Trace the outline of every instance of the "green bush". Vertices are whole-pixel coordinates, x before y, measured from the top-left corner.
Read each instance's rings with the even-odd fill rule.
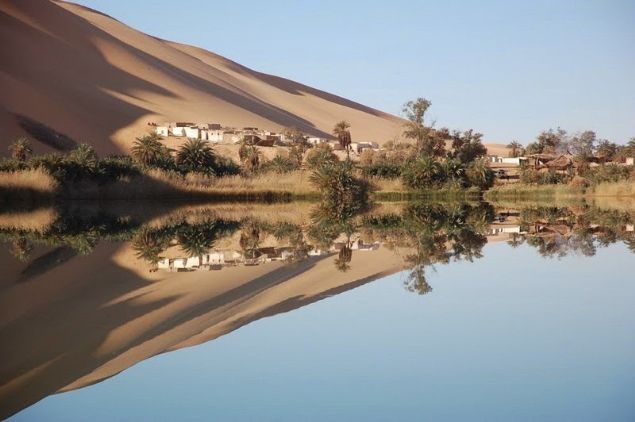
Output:
[[[488,167],[483,159],[479,159],[470,163],[466,170],[466,174],[469,185],[477,187],[481,189],[487,189],[493,186],[494,180],[494,172]]]
[[[372,177],[389,179],[393,179],[401,177],[402,173],[402,165],[385,161],[383,162],[379,162],[359,167],[364,177]]]
[[[366,207],[368,203],[368,197],[370,190],[370,184],[363,180],[355,177],[352,165],[348,162],[344,163],[336,162],[338,163],[328,163],[314,170],[309,179],[321,193],[324,207],[332,213],[332,218],[343,219],[349,218],[353,215]]]
[[[300,168],[299,164],[296,160],[279,155],[277,155],[271,160],[267,162],[262,166],[261,171],[266,172],[270,171],[281,174],[291,172]]]
[[[589,180],[592,184],[596,184],[604,182],[615,182],[629,179],[631,173],[635,168],[634,166],[626,166],[614,165],[608,164],[590,168],[585,171],[580,173],[581,176]]]
[[[446,177],[443,171],[441,164],[431,157],[425,156],[418,159],[407,162],[402,169],[402,180],[404,185],[411,189],[419,190],[422,189],[427,189],[435,187],[439,187],[445,183]]]
[[[310,150],[307,154],[306,162],[308,167],[313,170],[318,169],[326,165],[337,163],[339,161],[337,156],[333,152],[331,148],[328,144],[320,144]]]

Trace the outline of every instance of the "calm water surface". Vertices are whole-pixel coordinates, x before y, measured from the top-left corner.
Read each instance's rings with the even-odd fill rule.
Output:
[[[16,228],[16,221],[5,218],[2,299],[2,412],[14,420],[556,420],[628,421],[635,419],[635,293],[633,211],[580,208],[464,206],[425,206],[399,205],[315,230],[322,222],[300,208],[268,209],[237,215],[220,210],[182,209],[147,218],[111,211],[90,211],[99,218],[74,217],[76,210],[40,217],[44,228]]]

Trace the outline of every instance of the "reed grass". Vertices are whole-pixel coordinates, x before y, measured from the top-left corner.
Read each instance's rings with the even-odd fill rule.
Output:
[[[9,229],[33,231],[43,233],[58,217],[58,212],[52,207],[47,207],[26,211],[9,211],[11,212],[0,213],[0,228],[5,229]]]
[[[98,185],[94,183],[79,183],[65,186],[62,196],[71,199],[148,199],[152,198],[171,199],[200,199],[260,201],[277,201],[281,200],[318,198],[318,194],[308,180],[308,173],[300,171],[286,174],[266,174],[247,178],[239,176],[213,177],[191,173],[185,176],[163,172],[158,170],[152,170],[145,174],[140,176],[128,178],[122,178],[113,183]]]
[[[489,200],[503,199],[507,198],[514,199],[553,198],[558,197],[572,197],[584,195],[584,189],[565,185],[531,185],[518,183],[511,185],[501,185],[484,192],[484,199]]]
[[[45,171],[41,169],[31,169],[27,170],[11,172],[0,172],[0,204],[9,200],[29,200],[38,198],[52,197],[58,189],[59,185],[55,179]]]
[[[625,197],[635,197],[635,181],[627,180],[628,181],[610,182],[603,182],[591,187],[590,189],[590,193],[595,196],[602,196]]]

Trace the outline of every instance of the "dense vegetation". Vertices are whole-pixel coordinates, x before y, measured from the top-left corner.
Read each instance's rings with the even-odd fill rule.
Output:
[[[215,182],[227,176],[237,176],[246,180],[258,180],[266,175],[287,174],[303,170],[312,171],[314,185],[334,206],[342,202],[338,198],[344,196],[364,201],[372,187],[382,182],[394,187],[391,179],[401,183],[399,188],[414,192],[460,192],[469,189],[481,191],[491,188],[495,181],[494,173],[485,162],[486,149],[482,142],[482,135],[472,130],[452,131],[446,128],[437,129],[426,121],[426,113],[432,103],[422,97],[405,104],[403,111],[407,121],[403,134],[407,142],[388,141],[381,150],[362,147],[357,163],[350,160],[353,142],[350,123],[342,120],[334,125],[332,133],[337,142],[335,146],[347,153],[341,161],[328,143],[311,146],[304,135],[296,129],[286,129],[287,149],[280,149],[274,158],[266,159],[250,137],[245,137],[239,148],[237,162],[218,154],[208,141],[189,139],[174,151],[166,147],[159,136],[152,134],[137,138],[131,147],[130,154],[98,157],[92,147],[82,144],[65,154],[57,153],[33,156],[33,151],[27,139],[20,139],[9,146],[12,158],[0,161],[0,172],[13,172],[25,170],[42,170],[51,175],[63,188],[70,184],[89,182],[98,186],[149,174],[180,180],[186,185],[195,178],[211,190]],[[514,157],[531,154],[566,154],[574,158],[576,165],[566,171],[526,168],[520,169],[519,178],[523,184],[551,185],[572,183],[578,186],[588,186],[602,183],[632,180],[635,176],[632,166],[600,165],[594,163],[616,162],[635,155],[635,139],[623,146],[598,138],[592,130],[570,135],[560,128],[539,133],[536,141],[524,147],[515,141],[508,145],[509,155]]]
[[[213,249],[216,241],[240,231],[239,246],[246,259],[257,259],[262,253],[260,248],[265,238],[274,236],[288,252],[286,259],[289,263],[308,259],[310,250],[317,249],[337,254],[334,264],[339,271],[346,271],[354,265],[352,239],[359,239],[368,244],[378,242],[403,257],[405,266],[410,270],[404,286],[409,290],[423,295],[432,289],[426,278],[427,268],[460,260],[472,261],[481,257],[489,226],[497,216],[493,207],[485,203],[437,203],[414,201],[405,205],[400,212],[377,213],[371,208],[337,215],[330,206],[318,205],[313,210],[309,225],[278,220],[270,222],[252,217],[221,219],[202,210],[193,215],[179,214],[157,224],[147,225],[133,218],[124,218],[100,211],[71,208],[60,210],[58,218],[41,230],[0,227],[0,242],[5,243],[13,256],[29,264],[22,274],[22,280],[34,276],[77,255],[90,253],[100,241],[130,241],[138,259],[157,265],[167,248],[178,244],[186,256],[200,256]],[[575,209],[539,206],[521,208],[518,220],[522,230],[507,242],[514,247],[524,244],[536,248],[543,257],[560,257],[574,252],[591,257],[600,248],[620,241],[635,253],[635,232],[631,231],[635,220],[632,213],[584,206]],[[45,246],[51,249],[32,261],[31,254],[36,246]]]

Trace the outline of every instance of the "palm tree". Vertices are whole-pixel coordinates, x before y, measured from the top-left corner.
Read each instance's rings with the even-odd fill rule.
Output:
[[[479,159],[472,162],[467,169],[467,173],[468,179],[471,185],[476,186],[482,189],[486,189],[490,187],[493,183],[494,179],[494,174],[492,170],[488,167],[483,159]]]
[[[214,167],[216,160],[216,155],[209,142],[202,140],[194,139],[190,139],[180,147],[177,153],[176,160],[176,164],[188,171],[200,171],[206,173],[214,173]]]
[[[14,159],[21,161],[26,161],[33,152],[28,139],[22,137],[18,139],[14,142],[8,147],[11,154]]]
[[[347,121],[343,120],[334,125],[333,133],[338,140],[340,145],[346,150],[347,154],[347,158],[350,162],[350,146],[352,141],[351,136],[349,129],[351,125]]]
[[[518,141],[513,141],[507,145],[507,148],[511,150],[509,154],[510,157],[518,157],[523,152],[521,152],[523,147],[522,146]]]
[[[131,150],[132,155],[135,160],[144,165],[151,165],[156,164],[167,156],[168,152],[164,145],[160,141],[161,138],[155,134],[150,134],[145,136],[137,138],[136,139]]]
[[[252,173],[260,168],[260,153],[256,146],[244,144],[239,148],[239,157],[242,163],[244,168],[247,173]]]
[[[442,168],[440,163],[430,156],[425,155],[421,158],[408,164],[404,169],[403,174],[404,183],[409,187],[413,189],[417,189],[428,188],[440,182],[442,177]]]
[[[443,170],[445,174],[447,179],[457,187],[463,187],[465,183],[465,168],[459,161],[451,159],[447,159],[443,165]]]

